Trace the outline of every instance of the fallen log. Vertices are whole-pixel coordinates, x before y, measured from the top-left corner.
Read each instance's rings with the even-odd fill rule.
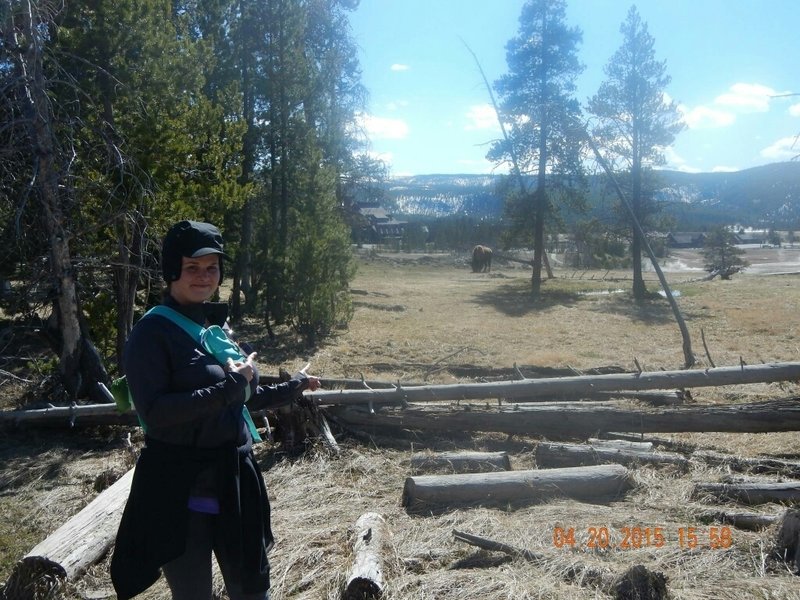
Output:
[[[765,457],[739,457],[707,450],[698,450],[692,454],[692,458],[709,465],[724,467],[734,471],[761,474],[769,474],[780,475],[793,478],[800,478],[800,463]]]
[[[530,379],[501,382],[454,384],[442,384],[422,386],[399,386],[392,390],[378,389],[346,390],[319,390],[310,394],[319,404],[344,405],[374,403],[398,403],[501,398],[518,402],[529,402],[536,398],[557,396],[567,394],[590,393],[625,390],[632,391],[675,388],[687,388],[792,381],[800,380],[800,363],[774,363],[699,370],[684,370]]]
[[[614,439],[589,438],[587,441],[589,445],[596,446],[601,446],[608,449],[633,450],[643,452],[653,451],[653,443],[648,441],[637,441]]]
[[[111,486],[105,490],[74,516],[44,540],[38,544],[16,564],[4,591],[8,598],[17,597],[8,594],[11,589],[28,590],[38,587],[37,580],[43,577],[75,580],[107,553],[114,541],[124,505],[128,497],[134,469],[131,469]]]
[[[467,474],[413,476],[406,479],[402,496],[402,505],[410,510],[473,504],[528,504],[555,497],[563,497],[590,502],[599,502],[619,498],[630,486],[627,469],[619,465],[602,465],[598,466],[543,470],[533,470]]]
[[[708,523],[714,522],[731,525],[739,529],[755,531],[765,529],[778,521],[783,515],[767,515],[758,513],[744,512],[737,512],[716,511],[712,512],[705,512],[698,515],[701,522]]]
[[[688,469],[689,460],[677,453],[661,452],[631,448],[606,447],[602,444],[575,444],[540,442],[536,448],[535,455],[536,465],[540,468],[569,467],[615,463],[625,465],[639,464],[675,466],[684,471]]]
[[[719,500],[726,500],[735,501],[745,504],[761,504],[771,502],[797,502],[800,498],[800,482],[742,482],[740,483],[703,483],[695,484],[694,491],[695,497],[711,496]]]
[[[415,453],[410,460],[411,471],[417,472],[423,470],[446,468],[455,473],[494,471],[511,471],[511,465],[507,452],[477,452],[462,451],[458,452],[443,452],[434,454],[424,453]]]
[[[793,431],[800,431],[800,403],[795,399],[749,404],[693,406],[636,410],[602,405],[562,404],[498,407],[489,409],[472,406],[419,406],[402,409],[385,407],[373,413],[351,407],[332,407],[328,409],[345,426],[379,426],[432,431],[451,434],[455,431],[489,431],[527,435],[539,435],[563,439],[584,439],[603,432],[624,431],[640,433],[661,432],[729,432],[743,433]]]
[[[687,370],[577,376],[521,380],[502,382],[396,387],[392,389],[321,390],[305,395],[308,399],[324,405],[392,404],[397,403],[500,398],[517,402],[532,402],[556,396],[585,394],[589,396],[598,392],[619,391],[635,391],[674,388],[686,388],[800,380],[800,363],[770,363],[761,365],[747,365],[701,370]],[[136,424],[135,412],[119,413],[115,404],[109,403],[27,410],[0,411],[0,422],[22,423],[35,421],[39,424],[62,424],[65,419],[72,425],[87,425]]]
[[[571,582],[577,582],[581,585],[598,588],[610,594],[617,600],[656,600],[667,598],[666,577],[661,573],[651,571],[642,565],[635,565],[620,575],[615,575],[608,570],[592,567],[579,563],[573,563],[564,573],[564,580]],[[538,565],[547,566],[548,562],[556,562],[525,549],[519,549],[501,542],[453,530],[453,534],[455,539],[488,551],[498,551],[515,558],[519,557]]]
[[[342,596],[343,600],[367,600],[378,598],[382,595],[385,583],[384,578],[383,558],[388,540],[388,532],[386,523],[382,516],[373,512],[369,512],[360,516],[355,525],[354,563]]]
[[[9,411],[0,411],[0,422],[19,424],[34,423],[38,425],[63,425],[67,422],[70,426],[123,425],[133,425],[138,423],[135,411],[119,412],[116,403],[104,403],[100,404],[61,406],[50,406],[40,409],[21,409]]]

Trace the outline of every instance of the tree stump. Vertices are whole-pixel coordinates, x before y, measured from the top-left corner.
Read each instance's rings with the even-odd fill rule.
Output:
[[[773,555],[786,563],[795,575],[800,574],[800,510],[794,509],[786,511],[779,525]]]

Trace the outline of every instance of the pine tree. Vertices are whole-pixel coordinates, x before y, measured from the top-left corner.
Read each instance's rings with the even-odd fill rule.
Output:
[[[702,255],[705,261],[704,269],[710,273],[718,273],[722,279],[730,279],[732,275],[747,267],[749,263],[742,257],[746,252],[735,245],[736,235],[724,226],[720,226],[709,232],[706,236]]]
[[[609,61],[605,69],[607,78],[589,102],[589,109],[600,121],[593,133],[601,144],[610,163],[616,165],[622,162],[622,176],[618,178],[628,193],[633,211],[645,231],[658,209],[653,199],[654,183],[650,167],[664,163],[663,149],[671,144],[676,136],[684,127],[675,104],[664,96],[671,79],[666,72],[666,63],[655,59],[654,40],[633,5],[620,29],[623,36],[622,44]],[[646,292],[642,271],[643,242],[632,227],[633,293],[635,298],[644,299]]]
[[[487,157],[498,162],[514,161],[519,182],[529,173],[535,177],[535,190],[520,189],[507,200],[506,212],[516,224],[516,230],[532,241],[534,249],[532,295],[538,297],[541,285],[541,270],[544,257],[545,221],[556,207],[554,191],[558,192],[560,202],[576,199],[582,189],[582,169],[580,157],[580,137],[576,135],[575,124],[580,114],[580,107],[574,96],[576,78],[584,68],[577,59],[577,49],[583,35],[578,28],[569,28],[565,22],[565,2],[561,0],[529,0],[522,8],[518,35],[506,45],[509,73],[494,84],[500,99],[501,119],[511,126],[508,138],[494,144]]]

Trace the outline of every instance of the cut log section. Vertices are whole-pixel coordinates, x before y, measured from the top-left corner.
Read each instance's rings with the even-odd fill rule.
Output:
[[[695,485],[694,492],[695,497],[712,496],[720,500],[730,500],[751,505],[772,502],[796,502],[800,500],[800,482],[743,482],[741,483],[701,483]]]
[[[406,479],[401,504],[411,510],[482,504],[506,504],[519,505],[533,503],[552,498],[569,498],[590,502],[603,502],[620,498],[631,485],[627,469],[618,464],[560,469],[514,471],[472,474],[434,475],[415,476]]]
[[[564,439],[587,438],[607,431],[624,431],[641,433],[662,432],[731,432],[746,433],[800,430],[800,402],[794,399],[749,404],[692,406],[657,409],[637,410],[595,404],[591,405],[573,403],[492,408],[487,409],[469,405],[459,407],[430,405],[403,409],[387,408],[372,413],[352,407],[333,407],[328,410],[345,426],[392,426],[402,429],[413,429],[451,433],[455,431],[489,431],[528,435],[538,435]]]
[[[20,589],[36,587],[36,583],[27,580],[32,577],[40,577],[44,565],[52,573],[57,573],[67,580],[75,580],[106,554],[114,542],[124,506],[127,499],[135,469],[131,469],[111,486],[105,490],[73,517],[43,541],[38,544],[16,564],[8,583]]]
[[[492,471],[511,471],[511,464],[507,452],[474,452],[464,451],[462,452],[443,452],[434,454],[424,453],[415,453],[410,460],[410,465],[413,472],[448,469],[448,471],[458,473],[468,473]]]
[[[626,465],[640,464],[659,465],[671,465],[685,471],[688,467],[689,461],[680,454],[639,449],[609,446],[602,444],[573,444],[540,442],[537,446],[535,454],[536,463],[539,468],[569,467],[615,463]]]
[[[371,511],[360,516],[355,525],[354,562],[342,598],[346,600],[367,600],[378,598],[382,595],[385,583],[384,578],[384,556],[388,539],[388,531],[385,521],[382,516]]]

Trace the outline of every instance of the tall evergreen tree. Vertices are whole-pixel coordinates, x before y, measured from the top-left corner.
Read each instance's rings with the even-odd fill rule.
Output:
[[[610,163],[621,166],[623,176],[618,178],[628,194],[633,212],[645,231],[652,222],[652,218],[659,208],[652,197],[655,188],[652,167],[664,163],[663,151],[684,127],[675,103],[665,97],[665,91],[671,80],[666,71],[666,62],[656,60],[653,37],[648,32],[647,24],[642,21],[636,7],[632,6],[620,30],[623,36],[622,45],[611,58],[605,68],[607,78],[589,102],[589,109],[600,121],[593,133],[600,142]],[[636,299],[644,299],[646,292],[642,271],[643,241],[632,227],[633,294]]]
[[[565,21],[565,0],[528,0],[522,8],[518,35],[507,43],[506,52],[509,73],[495,83],[500,100],[501,119],[510,124],[509,137],[494,144],[487,155],[491,160],[504,162],[512,160],[520,181],[527,175],[534,175],[535,185],[533,191],[524,188],[507,203],[507,213],[533,243],[534,250],[532,293],[534,297],[539,297],[545,248],[545,221],[555,208],[553,191],[559,189],[559,201],[566,201],[575,197],[582,181],[582,169],[580,157],[580,137],[575,135],[575,124],[580,114],[580,107],[574,96],[576,78],[583,68],[577,57],[577,49],[583,35],[578,28],[569,28]]]

